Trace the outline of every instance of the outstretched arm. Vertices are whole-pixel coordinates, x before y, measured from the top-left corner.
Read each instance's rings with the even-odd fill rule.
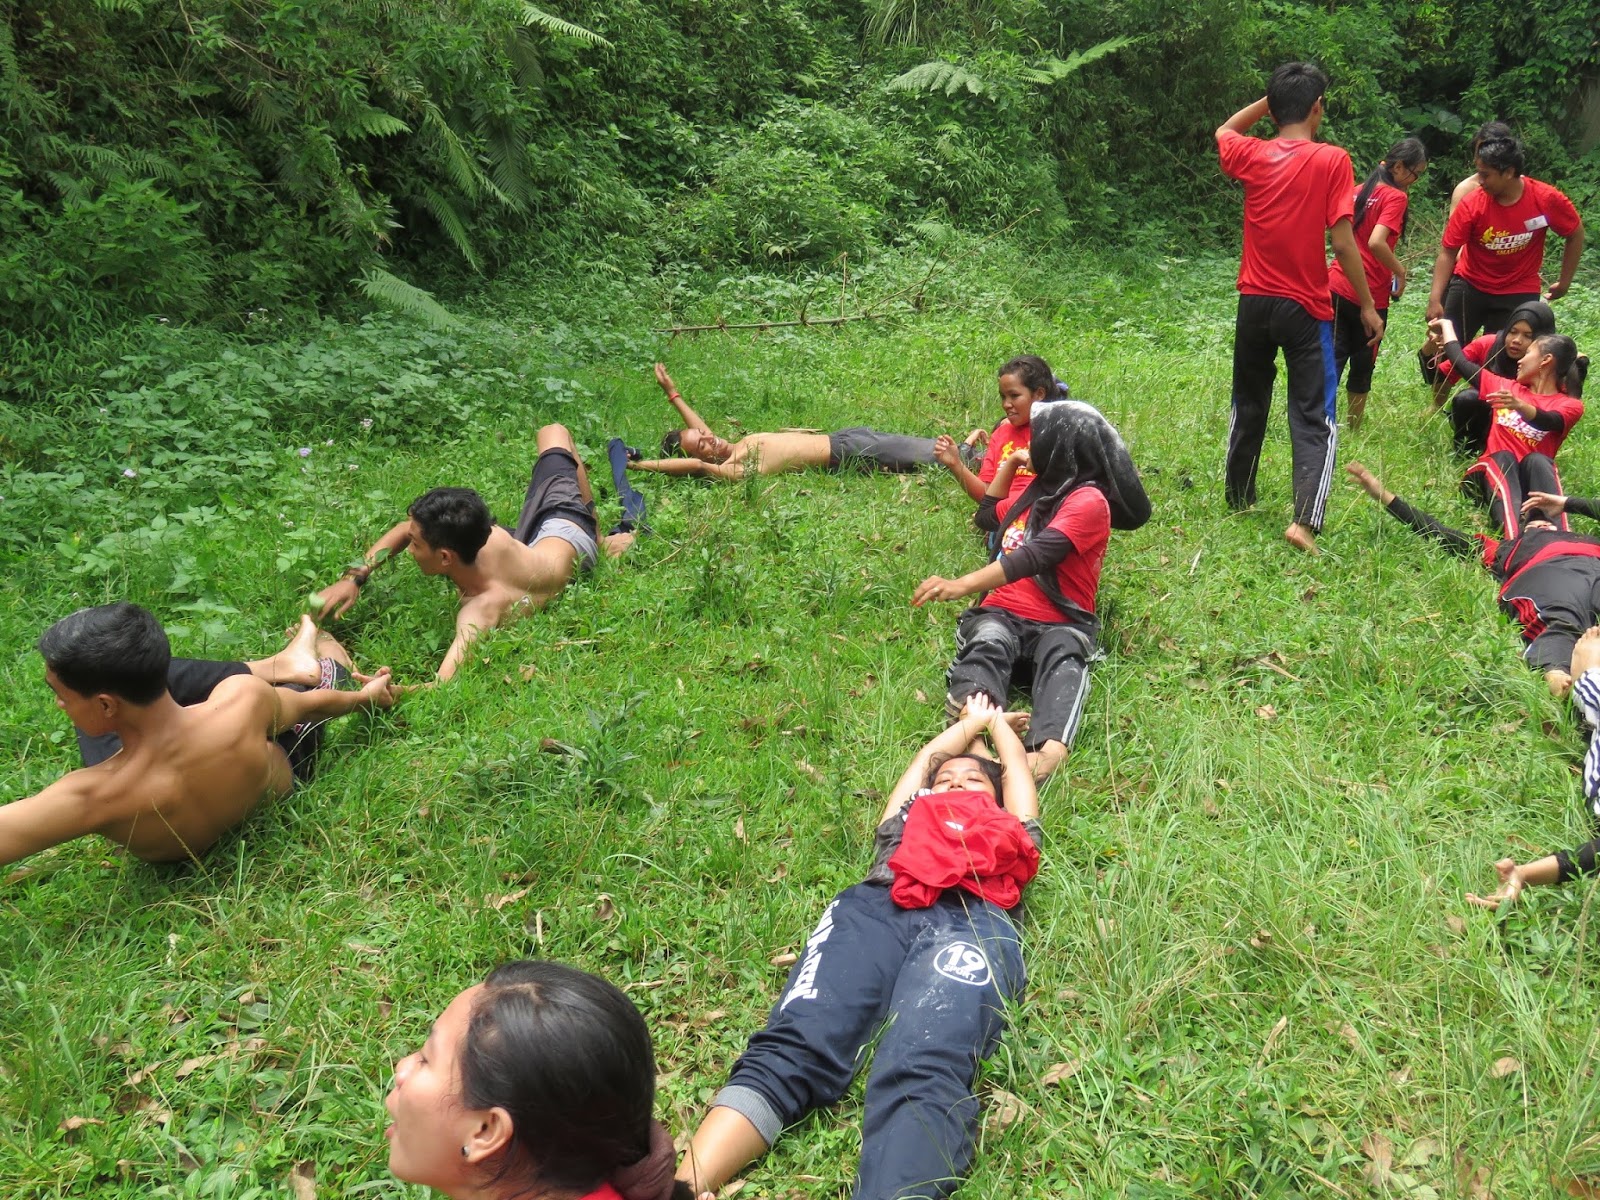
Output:
[[[405,549],[409,543],[409,521],[402,521],[393,527],[371,546],[363,557],[363,566],[348,568],[342,579],[316,595],[321,604],[314,617],[319,623],[325,619],[337,619],[350,609],[359,597],[360,591],[375,568]]]
[[[657,362],[654,367],[656,380],[667,395],[669,401],[677,411],[687,427],[708,434],[712,433],[710,427],[682,397],[662,363]]]
[[[304,722],[329,719],[372,708],[390,708],[396,701],[389,668],[383,667],[372,677],[362,677],[365,685],[358,690],[341,690],[333,688],[319,688],[303,691],[268,686],[270,690],[269,736],[274,736]]]
[[[1479,543],[1471,536],[1446,526],[1430,515],[1412,507],[1388,489],[1360,462],[1353,462],[1346,465],[1346,471],[1376,500],[1400,521],[1422,536],[1437,542],[1450,552],[1463,556],[1475,556],[1479,550]]]
[[[47,848],[97,831],[99,827],[88,790],[77,773],[73,772],[33,795],[0,807],[0,867],[12,863]]]
[[[658,473],[675,476],[707,477],[725,480],[737,480],[742,478],[742,468],[737,463],[708,463],[698,459],[686,458],[642,460],[628,463],[628,469]]]
[[[936,755],[951,756],[961,754],[989,724],[988,718],[979,714],[975,706],[966,715],[930,740],[914,757],[892,790],[879,823],[889,820],[923,785],[932,758]]]
[[[953,580],[937,576],[929,576],[915,589],[912,599],[913,606],[920,607],[927,602],[957,599],[1002,586],[1007,580],[1002,559]]]

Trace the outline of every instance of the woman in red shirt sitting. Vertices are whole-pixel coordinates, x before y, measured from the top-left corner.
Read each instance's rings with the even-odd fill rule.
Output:
[[[1110,529],[1138,529],[1151,515],[1150,503],[1124,443],[1112,425],[1092,405],[1062,399],[1033,405],[1031,448],[1012,453],[991,481],[976,518],[979,527],[999,533],[998,556],[987,566],[952,580],[932,575],[914,591],[913,605],[985,594],[961,616],[957,629],[957,656],[947,672],[947,709],[953,716],[977,694],[1003,706],[1016,675],[1031,668],[1033,709],[1025,742],[1035,777],[1041,781],[1066,759],[1088,691],[1088,664],[1097,654],[1096,593]],[[1030,463],[1035,477],[1021,493],[1013,493],[1013,472]]]
[[[1537,338],[1518,362],[1514,381],[1477,366],[1464,355],[1452,321],[1441,318],[1429,323],[1456,372],[1474,384],[1494,414],[1483,454],[1468,468],[1464,478],[1478,482],[1493,519],[1508,539],[1519,536],[1522,504],[1531,491],[1559,494],[1562,490],[1553,459],[1563,441],[1585,410],[1576,394],[1581,392],[1588,359],[1580,359],[1572,338],[1552,333]]]

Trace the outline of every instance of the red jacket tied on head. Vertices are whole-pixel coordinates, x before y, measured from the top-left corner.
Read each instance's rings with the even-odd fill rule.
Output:
[[[959,887],[1009,910],[1019,904],[1022,889],[1037,873],[1041,855],[1020,820],[981,791],[926,793],[917,799],[907,814],[902,842],[887,862],[895,877],[890,897],[904,909],[930,907],[948,888]]]

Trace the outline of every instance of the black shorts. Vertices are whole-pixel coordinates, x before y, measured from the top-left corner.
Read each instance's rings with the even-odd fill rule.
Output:
[[[540,454],[533,468],[520,515],[512,532],[517,541],[527,545],[536,540],[540,529],[548,519],[559,518],[575,523],[594,540],[599,539],[595,505],[583,499],[579,481],[578,464],[574,455],[563,447],[553,447]]]
[[[246,663],[172,658],[168,671],[168,691],[180,706],[187,707],[207,701],[216,686],[229,677],[251,673]],[[316,756],[320,750],[324,720],[282,731],[274,740],[286,751],[296,782],[307,782],[314,776]],[[89,735],[76,731],[84,766],[93,766],[105,761],[120,751],[122,745],[118,734]],[[349,678],[348,670],[332,659],[321,659],[322,677],[317,687],[335,687]],[[281,685],[299,691],[313,690],[301,684]]]
[[[836,471],[852,466],[860,470],[880,470],[895,473],[913,472],[934,462],[934,439],[882,433],[866,427],[851,427],[829,435],[829,470]]]

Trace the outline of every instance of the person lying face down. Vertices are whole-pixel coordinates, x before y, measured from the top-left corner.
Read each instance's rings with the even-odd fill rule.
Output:
[[[655,1066],[648,1030],[633,1003],[612,984],[567,965],[544,960],[508,962],[492,971],[485,981],[458,993],[434,1023],[422,1047],[398,1061],[385,1105],[392,1122],[386,1129],[390,1171],[399,1179],[428,1186],[453,1200],[509,1200],[530,1196],[615,1200],[687,1200],[689,1191],[673,1181],[674,1152],[670,1136],[654,1118]]]
[[[184,707],[175,700],[167,684],[174,664],[165,632],[149,612],[128,602],[81,609],[51,626],[38,641],[46,678],[60,708],[88,738],[115,733],[121,749],[104,761],[73,771],[34,795],[0,807],[0,866],[81,836],[97,832],[151,863],[196,859],[265,800],[287,794],[295,783],[299,740],[286,747],[272,738],[362,708],[390,706],[394,697],[384,668],[358,691],[275,687],[238,664],[199,664],[179,659],[191,673],[209,666],[242,668],[213,681],[207,700]],[[348,659],[336,642],[324,638],[318,651],[348,670]]]
[[[425,575],[443,575],[455,585],[460,597],[455,636],[436,674],[439,682],[453,677],[465,660],[470,646],[486,631],[541,607],[562,591],[579,567],[592,567],[602,547],[611,558],[621,555],[635,540],[632,532],[614,533],[600,539],[587,472],[577,457],[573,440],[563,425],[541,427],[537,436],[538,454],[515,529],[497,526],[480,494],[469,488],[436,488],[413,501],[406,517],[369,548],[362,563],[316,596],[315,605],[322,619],[339,619],[354,605],[375,568],[405,550]]]
[[[987,593],[979,605],[963,613],[957,627],[957,654],[947,673],[947,710],[954,714],[976,694],[1002,705],[1016,677],[1031,665],[1034,710],[1025,740],[1036,777],[1042,780],[1065,760],[1076,731],[1088,689],[1088,664],[1095,654],[1098,632],[1095,605],[1102,564],[1112,528],[1135,530],[1148,520],[1152,509],[1128,450],[1113,426],[1090,404],[1068,400],[1033,405],[1030,455],[1034,478],[1025,490],[1013,497],[1007,471],[996,474],[976,518],[979,528],[999,534],[999,555],[993,563],[956,579],[928,576],[912,595],[914,605]]]
[[[666,433],[661,442],[663,458],[630,460],[629,469],[734,482],[751,473],[767,476],[809,469],[840,471],[852,468],[905,474],[936,463],[937,439],[884,433],[864,427],[853,427],[829,434],[795,430],[748,434],[735,443],[718,436],[684,399],[660,362],[656,366],[656,378],[686,426]],[[973,430],[963,444],[969,451],[982,443],[983,431]]]

